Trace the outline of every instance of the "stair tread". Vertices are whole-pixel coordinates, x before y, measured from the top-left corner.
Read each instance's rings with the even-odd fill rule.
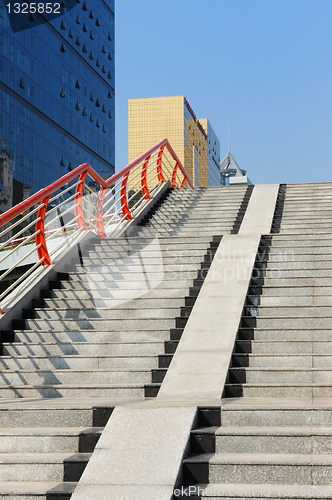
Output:
[[[97,434],[102,433],[103,427],[44,427],[13,427],[15,428],[7,427],[0,427],[0,436],[34,436],[55,435],[59,436],[66,435],[76,435],[82,432],[96,433]]]
[[[204,454],[190,456],[184,460],[184,463],[208,463],[212,465],[221,463],[230,464],[269,464],[274,465],[278,464],[293,465],[332,465],[332,455],[295,454],[274,454],[252,453],[206,453]]]
[[[281,373],[288,372],[313,372],[328,371],[332,371],[332,367],[326,366],[325,368],[324,366],[316,368],[317,367],[308,367],[304,366],[304,367],[299,366],[299,367],[294,366],[290,367],[280,367],[266,366],[254,367],[248,366],[250,367],[231,367],[231,371],[244,371],[249,372],[247,371],[257,372],[266,371],[283,372]],[[302,356],[300,354],[294,356]]]
[[[67,372],[68,373],[82,373],[86,374],[87,370],[82,368],[82,369],[71,368],[57,369],[50,369],[36,368],[34,369],[20,369],[18,370],[6,369],[2,372],[0,372],[6,375],[10,374],[25,373],[50,373],[54,374]],[[114,373],[112,372],[121,373],[126,373],[131,372],[129,373],[151,372],[151,368],[141,368],[143,369],[135,368],[127,368],[115,367],[110,369],[98,368],[89,369],[89,373]]]
[[[241,499],[246,498],[273,498],[278,499],[298,498],[312,500],[318,498],[332,498],[332,487],[327,485],[312,485],[309,481],[307,485],[281,484],[277,484],[231,483],[222,483],[198,484],[191,486],[191,495],[195,496],[195,490],[201,494],[203,499],[211,497],[215,498],[232,497]],[[184,490],[189,486],[183,486]],[[188,495],[183,495],[184,499]],[[249,491],[250,497],[247,496]]]
[[[60,384],[37,384],[33,385],[25,384],[12,384],[0,385],[0,390],[15,388],[26,389],[32,388],[35,389],[60,388],[62,389],[73,388],[120,388],[124,387],[129,388],[141,388],[145,386],[144,382],[140,383],[131,383],[127,382],[123,383],[101,383],[95,382],[97,383],[83,384],[77,385],[79,384],[58,383]]]
[[[0,481],[0,487],[1,495],[11,495],[15,494],[24,495],[29,495],[37,494],[41,495],[54,488],[58,486],[60,482],[49,482],[35,481],[37,482],[29,481]],[[65,482],[65,488],[69,491],[73,491],[77,484],[73,482]]]
[[[73,457],[75,457],[75,460],[81,461],[85,461],[90,458],[92,453],[80,453],[74,452],[58,453],[54,452],[50,453],[26,453],[28,452],[20,453],[10,453],[0,452],[0,464],[23,463],[58,463]]]
[[[332,434],[332,428],[316,427],[307,427],[303,426],[299,427],[264,427],[239,426],[235,427],[221,427],[216,430],[215,435],[269,435],[276,436],[274,435],[292,436],[304,436],[302,435],[310,436],[314,435],[331,436]]]

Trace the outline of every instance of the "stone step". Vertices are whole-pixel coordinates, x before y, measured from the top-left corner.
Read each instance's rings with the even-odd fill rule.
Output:
[[[275,400],[271,397],[265,398],[242,398],[239,400],[221,400],[228,402],[222,406],[221,417],[221,427],[227,427],[243,426],[246,427],[320,427],[332,427],[332,415],[330,402],[326,400],[321,402],[312,402],[311,397],[298,402],[290,395],[288,398]]]
[[[266,329],[260,328],[262,329],[255,328],[254,333],[254,341],[265,341],[263,342],[272,341],[309,341],[313,342],[322,341],[331,341],[331,329],[314,329],[316,330],[308,329],[280,329],[270,328],[272,329],[264,328]]]
[[[143,309],[170,308],[178,308],[185,305],[184,293],[181,297],[149,298],[139,297],[141,298],[134,299],[122,306],[118,306],[119,309],[136,308],[143,310]],[[79,307],[83,309],[92,309],[96,307],[96,303],[94,299],[90,298],[79,299],[75,298],[64,298],[60,299],[44,299],[43,309],[49,310],[62,309],[66,308],[71,310]],[[112,300],[108,299],[107,305],[112,307]]]
[[[72,272],[70,275],[70,280],[74,280],[76,275],[80,276],[83,275],[90,276],[90,274],[98,273],[102,273],[105,278],[101,280],[110,280],[114,278],[117,279],[138,275],[142,276],[143,273],[153,277],[156,275],[165,274],[173,272],[179,273],[183,271],[188,272],[197,270],[202,259],[197,259],[194,261],[185,259],[175,262],[165,263],[160,255],[155,261],[148,258],[143,258],[140,264],[138,257],[133,259],[128,257],[115,261],[111,261],[104,259],[98,259],[98,261],[91,259],[84,260],[84,268],[77,264],[76,269],[77,273]]]
[[[48,500],[51,498],[62,498],[60,497],[48,496],[47,493],[56,490],[59,491],[59,481],[43,481],[35,482],[23,481],[25,482],[17,481],[5,481],[0,483],[0,498],[2,497],[8,500]],[[64,500],[66,500],[74,490],[77,484],[76,482],[66,482],[65,489],[61,495]],[[69,492],[67,496],[63,495],[65,491]],[[56,493],[52,493],[53,496]]]
[[[147,290],[142,297],[137,297],[137,292],[138,288],[132,290],[128,289],[114,289],[110,290],[106,289],[100,290],[98,295],[94,292],[88,289],[68,290],[70,289],[54,289],[50,291],[51,299],[49,300],[62,301],[91,301],[94,303],[95,299],[100,299],[103,297],[110,300],[115,297],[115,290],[116,292],[116,298],[129,299],[131,302],[141,300],[139,299],[145,300],[149,297],[149,300],[172,300],[173,298],[177,300],[181,299],[188,293],[189,285],[186,287],[179,286],[176,288],[155,288],[151,290]]]
[[[304,236],[300,234],[273,234],[273,246],[276,248],[283,246],[288,246],[291,248],[301,246],[311,246],[315,247],[326,246],[331,246],[331,242],[332,236],[331,232],[324,231],[326,232],[323,234],[310,234]]]
[[[101,282],[103,281],[98,282],[98,285],[92,286],[98,281],[89,280],[79,280],[70,282],[66,281],[61,282],[61,290],[66,291],[89,291],[95,289],[99,291],[100,293],[104,291],[109,291],[113,294],[118,292],[120,282],[122,291],[129,290],[138,290],[139,295],[135,294],[133,298],[143,295],[148,292],[157,288],[161,290],[168,289],[178,289],[180,286],[187,289],[192,285],[192,277],[181,280],[181,282],[170,279],[165,279],[159,283],[154,287],[155,282],[149,280],[150,285],[149,289],[147,286],[146,292],[142,286],[142,281],[127,281],[117,282],[116,280]]]
[[[252,354],[261,354],[265,353],[272,354],[287,354],[285,353],[294,354],[324,354],[328,355],[332,354],[332,341],[301,341],[281,341],[277,340],[273,341],[257,341],[255,340],[252,344]]]
[[[260,308],[287,308],[287,312],[289,307],[299,307],[303,308],[308,307],[315,307],[332,306],[332,296],[316,296],[312,294],[308,294],[307,296],[281,296],[275,297],[263,295],[260,299]],[[332,287],[331,290],[332,293]]]
[[[198,222],[206,221],[207,217],[209,218],[209,222],[216,223],[230,224],[234,222],[234,219],[237,215],[238,211],[238,207],[234,207],[231,211],[223,214],[221,218],[219,211],[206,211],[210,213],[208,213],[201,211],[194,213],[185,213],[174,211],[170,211],[156,212],[150,221],[163,224],[165,223],[170,224],[170,223],[177,224],[185,224],[193,222],[197,223]],[[228,210],[226,206],[224,210]]]
[[[309,260],[308,257],[310,257],[312,261],[319,260],[324,260],[328,257],[329,260],[331,256],[332,245],[328,246],[319,246],[315,247],[311,246],[294,246],[290,248],[286,247],[277,247],[274,243],[269,252],[268,261],[279,261],[294,262],[300,260]]]
[[[26,453],[22,454],[18,453],[0,453],[0,481],[32,481],[55,481],[62,482],[64,474],[64,461],[72,458],[74,453]],[[81,454],[80,459],[86,463],[90,457],[90,454]]]
[[[106,249],[98,245],[93,248],[90,248],[82,252],[82,257],[92,257],[96,256],[105,257],[105,256],[110,257],[125,253],[130,256],[132,252],[140,251],[142,248],[147,256],[158,256],[161,252],[163,256],[172,258],[179,253],[186,255],[194,255],[201,256],[207,248],[205,241],[185,245],[173,243],[163,244],[162,239],[159,246],[158,244],[149,246],[130,244],[132,245],[118,245],[116,247]],[[213,240],[209,240],[208,244]]]
[[[151,370],[137,369],[139,370],[128,369],[124,370],[120,368],[96,369],[87,372],[82,366],[81,370],[66,369],[60,370],[42,370],[35,368],[35,370],[25,370],[13,371],[7,370],[0,373],[0,388],[2,389],[7,385],[14,386],[19,390],[23,387],[27,386],[70,385],[96,385],[94,386],[109,384],[143,384],[151,382]]]
[[[101,344],[112,342],[122,343],[141,342],[159,342],[169,340],[169,330],[159,331],[155,330],[139,331],[135,330],[131,331],[114,331],[78,330],[80,329],[67,331],[64,329],[57,331],[45,331],[37,332],[33,330],[15,330],[13,342],[15,342],[18,348],[20,347],[20,343],[27,345],[30,343],[70,343],[84,342],[103,343]],[[1,357],[0,359],[0,366],[1,364]]]
[[[320,316],[312,317],[288,317],[285,315],[278,317],[256,317],[256,323],[258,328],[275,328],[279,329],[283,328],[298,329],[302,328],[305,329],[327,329],[331,328],[332,319],[330,316],[324,317],[318,317]]]
[[[282,219],[281,228],[285,230],[302,229],[310,229],[314,233],[316,229],[326,228],[328,232],[330,231],[332,219],[332,212],[330,217],[317,220],[317,214],[316,217],[299,219],[296,221],[292,220],[288,220],[283,217]]]
[[[87,428],[81,427],[37,427],[11,428],[0,428],[0,453],[79,453],[79,443],[81,434],[85,434],[89,438],[93,436],[96,441],[99,438],[103,429],[102,427]]]
[[[279,383],[275,384],[271,383],[257,384],[247,384],[243,385],[243,397],[252,397],[263,398],[267,397],[278,398],[286,398],[290,397],[297,398],[307,398],[311,397],[318,398],[331,398],[331,384],[318,383],[316,384],[294,383],[288,382],[290,383]]]
[[[40,357],[45,356],[69,356],[73,355],[97,357],[104,356],[149,356],[162,354],[163,350],[164,342],[162,341],[147,342],[141,341],[127,343],[121,342],[93,343],[93,335],[89,342],[65,342],[45,343],[13,344],[3,343],[3,356],[25,356],[23,357],[34,356]]]
[[[326,233],[327,227],[331,227],[331,225],[329,224],[316,226],[315,228],[310,228],[310,226],[306,228],[292,228],[284,227],[282,223],[281,226],[279,230],[279,234],[281,235],[285,234],[289,234],[293,236],[296,235],[311,235],[309,236],[318,235],[325,235]]]
[[[159,262],[160,256],[161,255],[165,264],[171,264],[180,259],[184,259],[195,263],[200,261],[205,253],[211,253],[205,246],[201,249],[178,248],[177,250],[172,250],[164,249],[163,251],[155,250],[144,250],[144,258],[150,263]],[[105,262],[106,258],[111,260],[112,259],[118,260],[124,258],[133,260],[137,257],[137,253],[129,254],[124,249],[123,253],[110,251],[105,256],[105,252],[90,251],[83,255],[83,262],[89,262],[90,259],[94,263]]]
[[[266,270],[266,280],[269,280],[271,278],[281,278],[279,279],[292,278],[296,279],[301,278],[310,278],[308,279],[316,278],[314,279],[321,278],[332,278],[332,268],[322,269],[289,269],[291,270],[285,269],[270,269],[269,266]]]
[[[282,235],[283,233],[279,232],[282,228],[285,232],[289,232],[290,236],[293,234],[297,234],[297,231],[301,231],[311,230],[311,234],[315,234],[316,229],[324,229],[327,233],[331,233],[332,218],[325,218],[321,215],[317,214],[311,218],[302,216],[304,217],[298,219],[294,217],[294,219],[290,218],[286,218],[282,217],[282,219],[278,221],[277,218],[276,221],[278,222],[278,232],[274,234]]]
[[[97,245],[99,249],[115,249],[128,247],[133,249],[136,245],[139,248],[146,247],[152,243],[151,247],[155,246],[158,242],[161,247],[186,245],[190,248],[195,248],[200,245],[205,244],[211,240],[211,235],[206,236],[206,235],[192,233],[191,235],[167,236],[163,236],[155,232],[157,231],[151,231],[152,235],[149,237],[140,238],[139,236],[133,237],[129,237],[126,239],[103,239]],[[215,233],[213,236],[217,236]],[[156,243],[156,237],[158,238]]]
[[[328,367],[330,370],[332,366],[332,354],[328,355],[322,354],[318,355],[309,353],[307,354],[276,354],[271,353],[267,354],[235,354],[236,366],[249,366],[252,368],[271,367],[278,368],[286,368],[291,367],[295,368],[299,367],[306,368],[317,368]]]
[[[318,263],[326,261],[331,261],[331,253],[326,250],[327,247],[324,247],[324,252],[317,252],[307,253],[307,247],[305,247],[302,254],[299,253],[300,249],[295,252],[286,250],[282,252],[283,251],[275,251],[274,252],[272,248],[268,256],[267,262],[269,266],[274,264],[276,265],[280,264],[282,268],[284,264],[292,266],[292,264],[298,263],[298,265],[302,264]],[[261,258],[258,262],[262,262]]]
[[[70,319],[73,320],[89,320],[98,322],[105,319],[112,320],[120,319],[124,321],[136,319],[168,319],[173,318],[179,315],[180,309],[179,307],[166,307],[169,305],[166,302],[165,307],[157,308],[148,307],[144,308],[139,308],[134,306],[125,308],[126,307],[109,309],[83,308],[85,309],[77,307],[72,309],[66,308],[60,309],[60,308],[48,310],[37,308],[33,311],[34,315],[34,320],[37,326],[42,322],[53,320],[66,321]],[[320,308],[324,316],[325,309],[329,309],[328,307],[326,308]],[[27,320],[29,325],[31,320]],[[291,308],[286,309],[290,310]]]
[[[46,401],[39,398],[37,400],[27,399],[19,399],[1,400],[2,410],[0,413],[0,427],[3,428],[48,427],[52,424],[57,427],[77,427],[90,428],[95,425],[102,426],[106,425],[107,420],[99,418],[105,414],[109,418],[115,406],[107,399],[96,400],[87,398],[78,400],[61,399]],[[100,409],[92,407],[104,406]]]
[[[197,212],[213,213],[220,212],[222,217],[224,214],[229,216],[229,212],[238,210],[238,209],[242,202],[243,197],[240,195],[233,199],[229,199],[219,200],[215,198],[211,198],[210,200],[201,200],[195,201],[194,199],[191,203],[181,200],[177,202],[163,206],[158,209],[158,214],[169,213],[179,213],[179,208],[181,214],[191,213],[195,214]]]
[[[93,384],[69,385],[61,384],[57,385],[21,386],[0,386],[0,398],[87,398],[144,398],[144,384],[137,383],[133,384]],[[40,479],[47,479],[45,476]]]
[[[214,222],[209,220],[208,226],[202,226],[202,220],[194,220],[186,222],[181,223],[177,222],[168,221],[168,223],[152,220],[146,223],[145,227],[150,228],[155,228],[158,235],[170,231],[175,231],[179,233],[191,232],[198,229],[204,233],[210,233],[214,231],[221,233],[225,230],[227,231],[233,227],[235,217],[228,221],[223,221],[219,220]],[[206,217],[202,217],[205,223],[208,217],[207,213]]]
[[[197,478],[198,482],[205,482],[200,479],[206,477],[206,467],[208,463],[208,480],[212,483],[217,483],[222,481],[226,483],[250,483],[255,477],[255,482],[263,484],[271,482],[275,484],[289,484],[306,485],[310,476],[315,484],[326,485],[330,485],[332,476],[332,455],[285,454],[275,454],[233,453],[215,453],[189,457],[183,461],[185,469],[194,470]]]
[[[303,192],[289,193],[288,188],[284,194],[284,206],[296,206],[303,209],[310,208],[314,209],[323,205],[326,206],[328,211],[330,208],[331,194],[330,190],[322,190],[309,192],[307,191]]]
[[[246,500],[249,498],[253,500],[261,500],[266,498],[270,498],[274,500],[282,500],[301,499],[311,500],[325,498],[332,498],[332,487],[328,485],[313,485],[308,481],[306,485],[288,484],[271,484],[235,483],[225,483],[195,484],[178,488],[176,492],[177,498],[184,499],[189,497],[193,500],[199,500],[202,498],[207,498],[211,500],[216,500],[220,499],[227,500]]]
[[[276,271],[282,273],[286,271],[290,271],[294,273],[298,271],[302,272],[312,270],[312,275],[316,275],[316,270],[332,270],[332,259],[330,255],[329,258],[318,260],[315,257],[317,256],[308,256],[307,262],[303,260],[299,261],[296,257],[296,261],[276,261],[268,260],[268,264],[267,271],[271,273]],[[328,255],[325,256],[328,257]]]
[[[315,221],[315,219],[319,225],[320,221],[332,220],[332,212],[329,213],[324,209],[317,208],[313,211],[309,211],[305,212],[303,211],[299,212],[295,210],[291,211],[285,208],[282,214],[282,221],[287,223],[289,221],[293,223],[297,221],[301,224],[302,220]],[[318,218],[319,215],[319,220]]]
[[[312,287],[310,286],[316,287],[325,286],[332,287],[332,277],[322,277],[318,278],[314,277],[286,277],[274,278],[266,277],[263,284],[271,287],[279,286],[288,287],[305,286]]]
[[[278,305],[266,307],[262,305],[259,306],[259,317],[261,318],[294,317],[298,318],[299,317],[306,318],[304,317],[313,318],[332,318],[332,305],[320,306],[316,305],[312,306],[276,306]]]
[[[323,286],[318,284],[314,286],[306,285],[299,285],[291,287],[282,283],[278,285],[273,286],[269,286],[265,284],[262,290],[262,297],[291,297],[314,296],[330,296],[332,291],[332,286]]]
[[[104,287],[113,287],[118,287],[117,283],[121,283],[125,282],[130,283],[135,282],[144,283],[147,277],[152,289],[154,284],[159,284],[162,282],[172,281],[175,279],[187,279],[196,277],[197,273],[197,269],[183,269],[179,265],[177,270],[167,271],[169,270],[164,270],[162,265],[160,270],[149,271],[145,274],[143,268],[139,271],[134,271],[110,272],[106,274],[101,274],[103,271],[98,272],[98,269],[90,270],[86,273],[78,273],[80,272],[70,274],[70,282],[76,285],[76,282],[91,283],[98,283],[103,284]],[[67,287],[67,282],[63,281],[62,284],[63,287]]]
[[[168,330],[174,326],[175,321],[174,316],[163,318],[158,317],[154,318],[147,317],[145,317],[130,319],[119,318],[110,320],[102,319],[76,319],[65,318],[62,320],[35,320],[31,319],[25,320],[25,326],[26,330],[43,331],[60,331],[65,328],[68,331],[86,330],[111,331],[132,331],[136,329],[145,331],[152,330]]]
[[[223,228],[218,226],[210,228],[203,228],[199,226],[191,228],[175,229],[170,228],[169,230],[165,229],[161,226],[156,231],[158,238],[172,238],[177,236],[180,237],[196,237],[199,231],[199,237],[203,240],[210,240],[214,235],[223,234],[231,234],[233,223],[228,226]],[[152,229],[155,226],[151,226]]]
[[[307,367],[303,368],[291,367],[278,368],[269,366],[255,367],[250,366],[244,370],[243,368],[231,368],[231,383],[237,383],[256,384],[287,383],[288,385],[301,383],[306,384],[331,384],[332,378],[332,369],[324,367],[315,368]]]
[[[216,453],[223,453],[226,449],[228,453],[290,454],[303,454],[326,455],[331,454],[332,444],[332,428],[296,427],[250,427],[221,427],[216,430],[215,435],[215,449]],[[209,434],[209,428],[192,431],[193,435],[201,435],[205,433]]]
[[[156,354],[146,355],[133,355],[129,356],[125,355],[114,356],[110,355],[109,356],[103,355],[98,356],[88,355],[84,356],[76,355],[65,356],[61,355],[53,356],[43,354],[45,356],[0,356],[0,366],[2,371],[9,370],[30,370],[34,369],[47,370],[59,370],[68,369],[79,370],[83,369],[90,370],[100,369],[105,370],[109,369],[138,370],[150,370],[158,368],[158,358]]]

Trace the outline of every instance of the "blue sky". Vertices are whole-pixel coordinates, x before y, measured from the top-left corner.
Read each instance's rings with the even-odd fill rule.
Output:
[[[246,169],[253,183],[323,182],[332,180],[332,0],[204,0],[116,0],[116,170],[127,164],[127,99],[171,95],[185,95],[198,117],[209,119],[221,142],[221,159],[228,153],[228,122],[231,128],[231,151],[241,168]]]

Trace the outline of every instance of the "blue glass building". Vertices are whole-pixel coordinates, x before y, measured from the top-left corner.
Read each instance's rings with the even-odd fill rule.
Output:
[[[57,2],[42,3],[53,10],[49,15],[44,12],[20,12],[25,8],[23,3],[8,1],[0,3],[0,135],[14,161],[14,179],[29,188],[31,195],[82,163],[87,162],[106,179],[114,173],[115,152],[114,45],[114,0],[64,0]]]

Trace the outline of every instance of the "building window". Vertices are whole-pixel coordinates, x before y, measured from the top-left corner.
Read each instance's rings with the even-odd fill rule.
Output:
[[[33,161],[30,160],[29,164],[29,168],[32,173],[34,170],[34,168]]]

